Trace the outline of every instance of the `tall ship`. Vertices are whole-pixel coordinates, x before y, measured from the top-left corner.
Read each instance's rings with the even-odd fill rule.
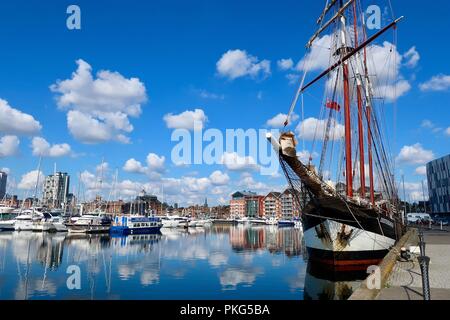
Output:
[[[381,45],[376,43],[391,33],[396,40],[396,29],[403,17],[379,17],[379,22],[389,20],[377,29],[365,14],[366,8],[361,0],[328,0],[322,13],[317,21],[318,28],[307,44],[307,52],[301,67],[303,74],[285,122],[285,128],[278,138],[268,133],[268,138],[279,155],[281,167],[291,187],[295,190],[295,198],[302,209],[302,219],[305,243],[310,261],[339,270],[360,270],[378,264],[402,235],[404,231],[394,173],[394,162],[387,137],[392,137],[385,115],[393,110],[391,103],[395,100],[395,90],[399,75],[391,69],[395,66],[397,50],[395,41],[391,42],[384,40]],[[319,112],[319,118],[302,119],[296,130],[297,135],[288,129],[295,107],[300,104],[303,116],[305,108]]]

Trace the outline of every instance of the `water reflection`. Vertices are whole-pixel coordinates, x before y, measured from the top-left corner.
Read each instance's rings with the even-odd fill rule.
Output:
[[[23,233],[0,233],[0,299],[303,299],[340,298],[346,296],[346,289],[330,290],[330,282],[308,268],[303,258],[304,249],[300,230],[287,228],[279,229],[275,226],[262,226],[254,227],[214,225],[210,228],[180,229],[162,229],[160,235],[133,235],[126,237],[111,237],[107,235],[87,235]],[[81,273],[81,290],[69,290],[66,285],[68,275],[65,270],[72,265],[80,266]]]
[[[363,271],[341,272],[337,273],[326,267],[309,262],[307,268],[304,286],[304,300],[347,300],[360,285],[362,280],[366,278],[367,274]]]

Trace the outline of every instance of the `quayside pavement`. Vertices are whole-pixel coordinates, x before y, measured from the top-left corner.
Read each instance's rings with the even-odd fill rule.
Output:
[[[430,259],[429,275],[431,292],[431,300],[450,300],[450,227],[444,227],[443,230],[436,228],[432,230],[424,230],[424,237],[426,245],[425,253]],[[385,286],[379,293],[375,299],[378,300],[423,300],[422,282],[421,273],[417,257],[420,251],[418,247],[418,243],[417,236],[404,245],[407,248],[411,247],[416,249],[414,257],[408,262],[397,261],[394,266]]]

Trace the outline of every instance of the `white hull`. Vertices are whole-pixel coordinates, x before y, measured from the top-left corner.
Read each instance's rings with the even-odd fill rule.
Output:
[[[0,214],[12,214],[15,209],[11,207],[0,207]]]
[[[56,231],[56,229],[52,222],[34,222],[32,231],[37,232],[52,232]]]
[[[304,234],[305,244],[307,248],[311,248],[319,250],[337,252],[357,252],[370,251],[387,250],[395,244],[395,240],[372,232],[366,231],[331,220],[326,220],[323,224],[330,236],[331,241],[325,241],[319,238],[315,228],[311,228],[305,231]],[[338,239],[338,234],[343,228],[344,226],[346,232],[352,232],[352,236],[345,247]]]
[[[53,223],[54,229],[55,227],[56,232],[68,232],[68,228],[62,223],[58,223],[60,222],[56,223]]]
[[[15,226],[15,220],[6,220],[4,221],[0,221],[0,231],[3,230],[13,230],[15,229],[14,224]]]
[[[196,227],[197,225],[197,221],[189,221],[188,226],[191,227]]]
[[[15,231],[33,231],[33,222],[31,221],[16,221],[14,227]]]
[[[163,219],[162,222],[164,228],[176,228],[178,227],[180,223],[179,220],[173,220],[167,219]]]
[[[68,232],[71,233],[77,234],[96,233],[105,233],[109,232],[110,228],[110,226],[79,226],[75,227],[68,227]]]

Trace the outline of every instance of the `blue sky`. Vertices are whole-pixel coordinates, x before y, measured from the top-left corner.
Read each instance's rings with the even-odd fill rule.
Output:
[[[223,165],[175,166],[169,157],[174,144],[170,139],[172,131],[163,117],[168,114],[177,115],[198,109],[207,119],[205,127],[223,130],[229,128],[268,128],[267,121],[279,113],[287,113],[295,88],[287,78],[288,74],[300,74],[294,70],[281,70],[276,63],[281,59],[292,59],[294,66],[305,56],[305,44],[316,27],[315,21],[323,8],[323,1],[166,1],[18,1],[0,3],[0,38],[3,46],[0,52],[0,99],[7,101],[8,110],[14,109],[31,116],[40,123],[40,130],[22,128],[13,129],[0,121],[0,138],[15,136],[15,141],[4,139],[0,153],[0,168],[7,168],[16,182],[15,193],[23,194],[27,184],[22,177],[37,168],[38,158],[32,154],[32,138],[44,138],[51,146],[40,145],[44,156],[42,170],[44,174],[52,173],[55,161],[58,170],[67,171],[73,176],[72,187],[76,187],[78,172],[84,172],[85,189],[94,188],[97,165],[104,159],[108,164],[104,181],[110,180],[117,167],[122,197],[129,197],[143,186],[148,192],[160,195],[162,184],[169,202],[194,203],[208,197],[211,203],[221,203],[228,199],[229,193],[236,189],[253,189],[260,192],[283,188],[286,183],[283,177],[268,177],[251,170],[233,170]],[[450,8],[448,1],[435,1],[423,6],[417,1],[402,2],[393,0],[395,14],[407,16],[398,29],[398,52],[402,56],[412,48],[418,60],[407,66],[411,56],[403,58],[399,72],[410,88],[398,100],[395,108],[397,119],[395,144],[392,149],[394,157],[399,156],[398,170],[405,173],[411,198],[421,197],[420,181],[426,178],[416,172],[427,160],[449,154],[450,147],[450,113],[448,106],[450,94],[448,59],[449,44],[445,41],[450,25],[446,16]],[[124,97],[112,94],[108,103],[119,98],[118,107],[126,118],[115,119],[115,133],[127,135],[129,144],[112,137],[102,137],[102,141],[88,144],[82,127],[69,129],[68,114],[83,115],[94,104],[105,114],[105,106],[97,101],[80,106],[82,98],[76,96],[73,105],[58,106],[59,98],[64,95],[62,87],[51,90],[50,86],[71,78],[80,58],[91,67],[93,78],[101,69],[110,71],[108,77],[119,74],[122,82],[137,90]],[[256,69],[239,74],[235,69],[218,69],[217,64],[229,50],[240,50]],[[81,8],[82,30],[66,29],[66,7],[75,3]],[[318,116],[320,105],[306,97],[305,118]],[[123,167],[129,158],[139,161],[143,167],[126,171]],[[145,162],[149,152],[156,155],[150,165]],[[129,107],[138,104],[142,112],[135,114]],[[388,104],[385,111],[393,115],[394,106]],[[382,39],[392,42],[392,32]],[[88,120],[99,116],[99,111],[88,116]],[[87,190],[90,196],[96,191]],[[136,78],[132,84],[127,81]],[[13,147],[19,141],[18,149]]]

